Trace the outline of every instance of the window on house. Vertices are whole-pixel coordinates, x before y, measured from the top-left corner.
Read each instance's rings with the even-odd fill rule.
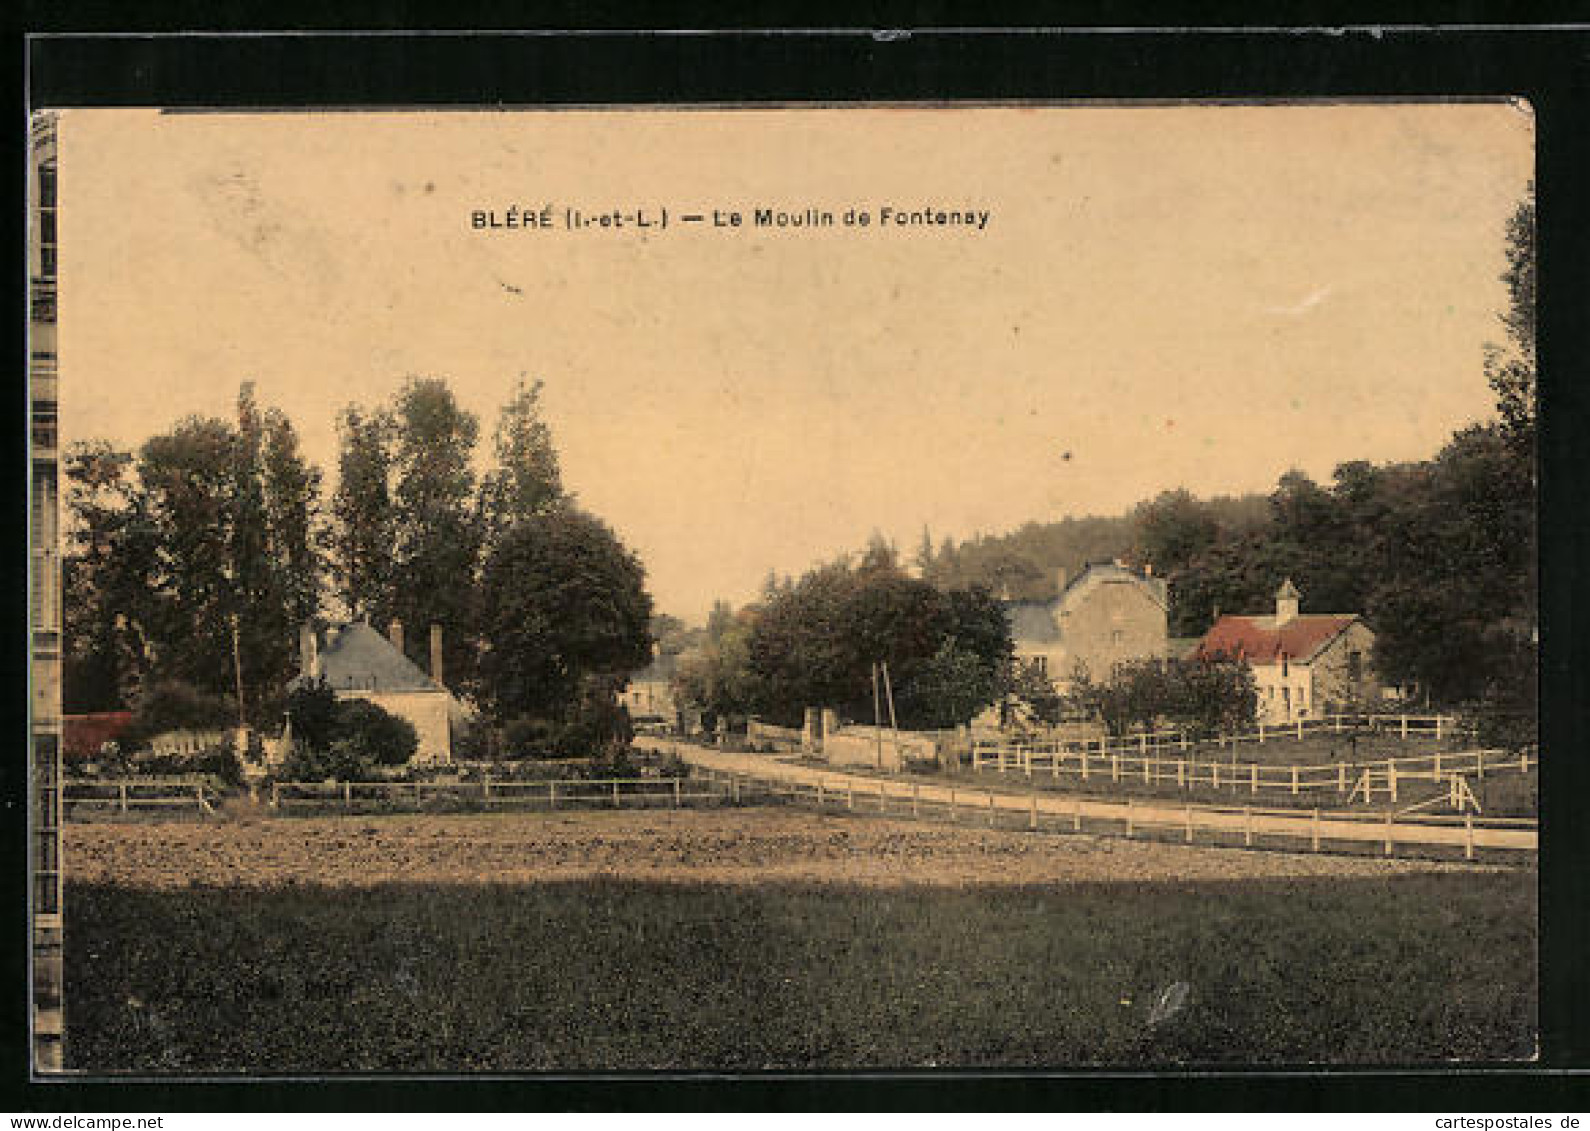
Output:
[[[1111,638],[1112,644],[1118,646],[1122,644],[1124,640],[1124,632],[1118,629],[1112,631]]]
[[[1347,673],[1349,681],[1356,683],[1362,679],[1362,653],[1357,651],[1350,651],[1347,657]]]

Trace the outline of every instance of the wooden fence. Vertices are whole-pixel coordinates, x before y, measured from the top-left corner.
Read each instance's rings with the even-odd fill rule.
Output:
[[[419,810],[428,806],[449,805],[470,808],[568,809],[573,808],[672,808],[723,800],[722,793],[693,778],[659,778],[570,779],[545,781],[401,782],[389,781],[367,782],[272,783],[267,800],[271,808],[285,811],[377,809]]]
[[[1298,794],[1322,791],[1371,803],[1378,794],[1395,803],[1406,784],[1422,781],[1445,784],[1457,773],[1483,781],[1487,774],[1515,771],[1526,774],[1539,765],[1538,753],[1528,750],[1517,753],[1496,749],[1436,753],[1362,763],[1339,762],[1317,765],[1272,765],[1174,757],[1161,753],[1101,753],[1087,749],[1045,752],[1019,745],[982,749],[974,759],[973,770],[991,769],[1003,773],[1019,772],[1026,777],[1074,778],[1083,782],[1135,783],[1186,790],[1201,787],[1258,795],[1263,792]]]
[[[788,777],[712,769],[697,765],[697,773],[737,801],[772,799],[813,805],[818,808],[884,817],[940,821],[978,827],[1167,838],[1216,846],[1307,848],[1315,852],[1372,849],[1391,857],[1397,848],[1448,851],[1473,861],[1479,849],[1532,852],[1538,849],[1537,823],[1531,819],[1416,816],[1387,810],[1384,814],[1181,803],[1148,799],[1019,794],[855,777],[850,775]]]
[[[68,779],[63,783],[62,802],[65,808],[110,809],[124,813],[146,809],[194,808],[197,812],[212,813],[220,793],[213,779],[196,777],[140,777],[116,779]]]
[[[999,751],[1027,751],[1042,756],[1087,751],[1095,755],[1165,753],[1173,750],[1186,752],[1205,744],[1224,749],[1250,743],[1261,744],[1272,741],[1300,740],[1313,735],[1364,732],[1436,739],[1459,733],[1459,721],[1452,715],[1383,715],[1342,713],[1304,719],[1281,725],[1260,724],[1256,730],[1199,739],[1181,730],[1145,732],[1124,736],[1089,739],[1035,739],[1013,741],[1005,737],[978,737],[971,744],[974,767]]]

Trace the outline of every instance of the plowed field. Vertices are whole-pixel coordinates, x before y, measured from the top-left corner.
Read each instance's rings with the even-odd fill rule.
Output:
[[[206,821],[67,824],[65,834],[66,872],[72,881],[142,887],[321,885],[367,887],[387,883],[507,883],[595,879],[747,884],[775,881],[826,882],[878,886],[1254,880],[1321,877],[1374,877],[1452,869],[1441,864],[1187,846],[1081,835],[1041,835],[771,809],[710,811],[287,818],[251,817]]]

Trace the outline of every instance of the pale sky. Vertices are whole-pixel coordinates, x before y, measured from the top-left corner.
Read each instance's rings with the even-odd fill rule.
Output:
[[[794,575],[881,530],[910,553],[927,524],[938,541],[1087,513],[1114,513],[1172,486],[1207,494],[1269,489],[1293,465],[1324,481],[1340,461],[1428,458],[1458,426],[1491,413],[1481,346],[1502,339],[1504,224],[1532,176],[1533,120],[1520,104],[206,114],[73,110],[62,116],[60,365],[63,438],[102,437],[132,448],[187,413],[230,416],[241,380],[289,415],[332,486],[339,409],[386,401],[408,375],[445,376],[488,436],[518,376],[541,377],[567,486],[642,556],[659,610],[699,618],[714,599],[750,600],[770,567]],[[472,211],[542,206],[670,214],[667,229],[474,230]],[[987,228],[877,225],[883,208],[989,211]],[[833,228],[756,229],[754,207],[831,210]],[[716,209],[747,213],[739,230],[680,221]],[[867,229],[839,223],[849,207],[874,213]]]

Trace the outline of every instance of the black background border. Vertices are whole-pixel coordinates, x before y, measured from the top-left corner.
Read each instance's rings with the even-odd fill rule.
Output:
[[[1590,396],[1581,361],[1590,351],[1590,27],[1584,5],[1530,5],[1531,19],[1556,26],[1507,26],[1518,7],[1490,4],[1283,5],[1290,27],[1256,27],[1277,15],[1197,5],[1071,4],[1062,14],[1034,4],[989,29],[950,4],[875,5],[867,26],[814,23],[812,11],[764,9],[734,30],[676,21],[669,29],[606,4],[536,8],[540,31],[409,31],[427,14],[406,3],[301,4],[171,5],[136,31],[114,4],[34,4],[11,39],[23,74],[13,111],[9,263],[23,264],[26,109],[83,106],[298,108],[1188,99],[1528,98],[1536,114],[1541,380],[1541,578],[1543,742],[1541,900],[1541,1059],[1535,1066],[1366,1072],[1307,1068],[1286,1072],[531,1077],[240,1082],[28,1082],[25,1003],[11,997],[0,1034],[7,1108],[20,1111],[425,1110],[961,1110],[975,1108],[1082,1110],[1584,1110],[1590,1053],[1590,846],[1578,799],[1588,797],[1586,619],[1576,580],[1585,565],[1590,495],[1580,454]],[[12,817],[2,901],[9,914],[0,985],[25,988],[25,823]],[[447,6],[446,23],[461,29],[502,27],[505,5],[469,0]],[[0,760],[0,797],[13,815],[26,803],[20,750]],[[14,642],[26,640],[25,546],[10,557]],[[14,644],[2,653],[13,688],[26,688],[27,650]],[[19,486],[26,478],[25,428],[6,435]],[[12,735],[26,734],[26,703],[16,695]],[[20,333],[11,354],[13,374],[28,372]],[[16,490],[12,530],[23,530],[24,492]],[[13,326],[24,328],[24,304],[15,302]]]

